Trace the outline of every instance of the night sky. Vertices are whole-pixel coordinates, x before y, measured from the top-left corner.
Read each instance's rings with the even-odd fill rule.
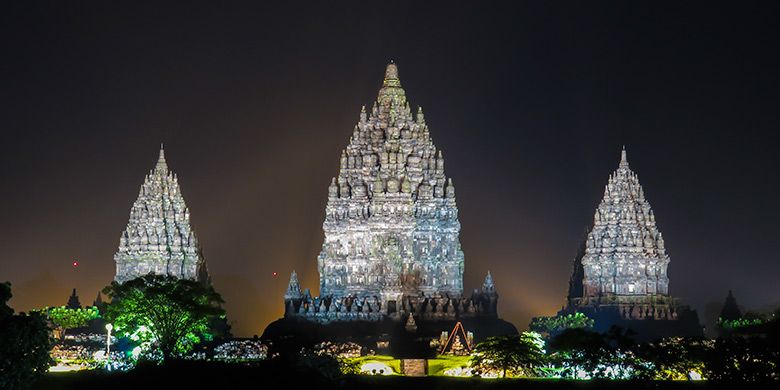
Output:
[[[65,304],[73,287],[87,304],[114,276],[113,255],[145,174],[155,165],[160,143],[164,141],[169,167],[177,173],[217,291],[223,295],[235,334],[252,336],[283,313],[282,295],[292,269],[297,270],[303,285],[317,291],[316,257],[320,250],[327,189],[363,105],[373,104],[386,64],[393,58],[412,106],[423,105],[434,142],[443,153],[456,186],[466,264],[465,290],[476,288],[490,269],[500,294],[499,314],[523,330],[532,316],[554,314],[564,303],[573,259],[623,145],[653,207],[670,256],[671,293],[696,307],[704,321],[732,288],[739,303],[755,311],[780,304],[780,231],[778,130],[780,125],[780,4],[735,2],[721,9],[711,2],[661,5],[582,2],[538,2],[508,7],[391,1],[372,8],[369,2],[308,5],[298,2],[289,8],[193,6],[192,1],[170,6],[66,2],[50,5],[16,2],[4,5],[0,14],[2,51],[0,85],[0,184],[0,280],[12,281],[15,310]]]

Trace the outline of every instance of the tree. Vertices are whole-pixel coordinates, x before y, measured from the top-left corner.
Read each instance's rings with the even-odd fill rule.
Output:
[[[575,313],[550,317],[534,317],[529,327],[532,330],[550,336],[554,336],[567,329],[591,329],[594,325],[595,321],[584,314],[579,312]]]
[[[88,322],[99,317],[99,312],[97,307],[75,308],[70,308],[66,306],[48,308],[44,310],[52,324],[57,328],[60,339],[64,339],[66,330],[86,326]]]
[[[560,367],[562,376],[579,379],[592,378],[602,378],[625,379],[637,377],[646,377],[650,365],[637,357],[634,351],[636,347],[633,337],[634,332],[613,326],[605,335],[580,328],[566,329],[548,343],[553,354],[552,359]]]
[[[345,375],[354,374],[360,374],[359,364],[351,359],[338,356],[338,354],[331,353],[322,350],[318,351],[307,348],[303,348],[296,356],[296,361],[297,366],[305,370],[312,370],[318,373],[328,380],[332,381],[340,379]]]
[[[699,338],[672,337],[658,340],[654,342],[641,345],[637,350],[640,357],[652,363],[652,369],[648,372],[650,379],[667,380],[683,380],[692,379],[695,375],[702,376],[704,369],[704,361],[711,343]]]
[[[52,362],[49,353],[52,344],[45,318],[39,313],[13,315],[13,310],[6,303],[12,297],[10,282],[0,283],[0,389],[12,389],[23,388],[30,385],[34,380],[47,371]]]
[[[580,328],[565,330],[550,341],[549,346],[552,351],[557,362],[562,366],[564,376],[576,378],[589,377],[598,371],[600,365],[603,359],[607,358],[610,353],[610,349],[605,337],[601,334],[585,330]]]
[[[140,342],[147,342],[159,349],[164,361],[169,361],[188,352],[202,339],[209,340],[214,336],[214,324],[220,319],[224,319],[225,312],[221,307],[223,301],[210,285],[205,285],[196,281],[180,279],[169,276],[149,274],[121,284],[114,282],[102,291],[113,299],[105,315],[107,320],[112,322],[118,334]]]
[[[737,382],[756,382],[780,379],[780,351],[773,348],[761,337],[728,337],[715,340],[714,347],[708,350],[705,359],[705,375],[707,379],[716,381]]]
[[[491,337],[476,345],[473,352],[472,364],[478,371],[489,370],[500,371],[503,378],[509,373],[515,375],[526,375],[530,376],[536,374],[536,369],[544,363],[545,359],[543,344],[539,335],[533,332],[524,332],[520,335]]]

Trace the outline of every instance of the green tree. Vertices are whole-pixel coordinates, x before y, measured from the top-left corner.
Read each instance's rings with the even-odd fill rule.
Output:
[[[579,312],[570,314],[553,316],[551,317],[534,317],[529,327],[531,330],[550,336],[554,336],[567,329],[591,329],[594,325],[595,321],[584,314]]]
[[[500,371],[502,376],[513,375],[519,375],[534,376],[540,366],[544,364],[545,358],[542,341],[538,334],[531,332],[524,332],[520,335],[491,337],[476,345],[473,351],[472,365],[478,371]]]
[[[52,344],[45,318],[39,313],[13,315],[13,310],[7,305],[7,301],[12,297],[10,282],[0,283],[0,389],[15,389],[27,387],[36,379],[47,371],[52,362],[49,354]]]
[[[224,319],[225,311],[220,307],[223,301],[210,285],[206,285],[196,281],[180,279],[169,276],[149,274],[121,284],[114,282],[102,291],[113,299],[106,312],[105,318],[113,323],[118,335],[128,337],[136,341],[147,342],[159,349],[165,362],[186,354],[201,340],[210,340],[214,335],[214,325],[220,319]]]
[[[549,343],[549,347],[553,353],[553,357],[557,364],[562,367],[564,377],[580,378],[584,376],[598,376],[599,367],[603,361],[609,359],[611,354],[611,350],[605,336],[601,334],[578,328],[565,330],[555,337]]]
[[[77,328],[86,326],[88,322],[99,317],[99,311],[97,307],[75,308],[70,308],[66,306],[48,308],[44,310],[51,322],[57,328],[61,341],[65,336],[65,332],[69,329]]]
[[[634,332],[613,326],[606,334],[597,333],[580,328],[569,329],[565,330],[551,340],[548,345],[552,353],[551,360],[560,368],[561,376],[580,379],[587,378],[610,378],[614,379],[647,378],[650,364],[636,356],[635,350],[637,346],[633,338]]]

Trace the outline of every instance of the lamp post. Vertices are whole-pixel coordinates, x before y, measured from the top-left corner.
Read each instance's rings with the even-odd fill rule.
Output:
[[[107,331],[106,348],[106,354],[107,362],[106,366],[109,371],[110,369],[110,352],[111,334],[112,328],[113,330],[113,325],[110,323],[106,323],[105,327]]]

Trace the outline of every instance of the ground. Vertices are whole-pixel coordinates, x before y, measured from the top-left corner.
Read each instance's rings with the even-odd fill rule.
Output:
[[[313,371],[279,362],[266,362],[253,367],[240,365],[196,362],[185,362],[166,367],[140,367],[128,373],[108,373],[100,371],[73,373],[50,373],[34,385],[32,389],[147,389],[158,388],[201,389],[261,388],[272,388],[276,386],[288,386],[295,389],[311,388],[384,389],[402,388],[406,390],[415,389],[431,389],[463,390],[523,388],[528,389],[629,389],[633,390],[665,388],[676,389],[699,389],[716,388],[715,383],[692,382],[588,381],[539,380],[529,379],[489,379],[430,377],[415,378],[399,376],[350,376],[330,381]],[[750,387],[740,383],[740,388]]]

